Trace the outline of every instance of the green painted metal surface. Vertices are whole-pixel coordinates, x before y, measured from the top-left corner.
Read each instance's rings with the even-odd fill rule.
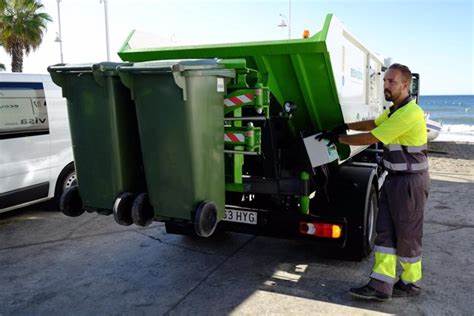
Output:
[[[137,193],[145,189],[142,161],[141,157],[135,108],[130,96],[130,91],[121,82],[115,68],[119,63],[103,63],[94,65],[65,65],[52,66],[48,68],[54,82],[62,88],[63,95],[67,100],[69,118],[74,157],[78,180],[80,193],[85,206],[102,209],[112,209],[116,196],[123,192]]]
[[[310,199],[308,195],[302,195],[304,196],[300,196],[300,213],[305,215],[309,214]],[[306,182],[310,180],[310,176],[309,173],[305,172],[301,172],[300,176],[300,180]]]
[[[225,81],[236,75],[233,70],[226,69],[212,61],[197,61],[190,64],[182,63],[172,67],[162,63],[136,64],[132,66],[119,68],[119,73],[123,83],[131,89],[136,108],[149,198],[157,217],[192,220],[194,211],[202,201],[214,201],[218,210],[218,218],[222,220],[224,213],[225,195],[224,146],[223,138],[224,130],[224,116],[223,101],[225,94]]]
[[[322,31],[307,39],[300,39],[279,41],[238,43],[200,46],[157,48],[133,48],[129,46],[129,41],[133,34],[128,37],[118,54],[122,60],[133,62],[156,60],[196,58],[245,58],[247,66],[258,71],[264,85],[269,87],[271,92],[282,107],[287,100],[299,106],[291,122],[296,131],[303,130],[308,132],[331,128],[343,121],[342,113],[340,108],[329,56],[325,42],[332,15],[327,15]]]

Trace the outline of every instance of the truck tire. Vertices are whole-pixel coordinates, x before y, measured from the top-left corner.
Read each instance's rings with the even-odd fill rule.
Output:
[[[348,225],[348,236],[349,236],[346,247],[347,254],[351,259],[360,260],[364,258],[370,254],[374,247],[374,243],[376,235],[376,220],[378,212],[378,196],[377,191],[373,185],[372,185],[368,194],[365,207],[363,212],[363,216],[358,218],[354,217],[349,218]]]
[[[370,192],[367,205],[367,209],[365,211],[365,222],[363,244],[362,252],[363,256],[369,255],[373,249],[376,235],[376,221],[378,213],[378,196],[377,191],[373,185]]]
[[[376,235],[375,229],[378,210],[378,182],[377,169],[371,166],[351,165],[341,166],[338,172],[336,184],[330,188],[332,205],[338,215],[343,217],[347,220],[345,236],[345,246],[337,253],[346,259],[353,260],[361,260],[370,254],[373,248]]]
[[[72,162],[67,165],[63,169],[58,177],[55,188],[55,193],[53,198],[50,204],[50,209],[57,211],[61,211],[59,206],[61,197],[64,192],[73,186],[77,184],[77,178],[74,163]]]

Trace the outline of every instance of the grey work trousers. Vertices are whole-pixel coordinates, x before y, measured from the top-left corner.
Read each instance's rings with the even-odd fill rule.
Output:
[[[387,249],[393,248],[399,258],[421,258],[422,246],[423,222],[424,210],[428,195],[429,189],[429,175],[428,170],[420,173],[401,173],[389,174],[386,179],[382,189],[379,201],[379,211],[377,219],[376,228],[377,236],[375,241],[375,245]],[[370,285],[374,288],[387,294],[391,295],[393,288],[393,282],[388,282],[375,278],[371,278]]]

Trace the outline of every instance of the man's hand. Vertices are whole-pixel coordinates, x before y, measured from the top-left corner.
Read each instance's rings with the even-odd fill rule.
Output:
[[[348,125],[344,123],[345,124],[338,125],[330,131],[338,135],[341,134],[346,134],[347,130],[349,129]]]
[[[329,146],[338,142],[339,136],[339,134],[335,133],[332,131],[324,131],[319,134],[320,135],[315,136],[315,140],[316,139],[319,141],[323,140],[321,139],[325,139],[329,140],[329,143],[326,145]]]
[[[330,131],[324,131],[320,134],[315,137],[318,141],[321,141],[322,139],[326,139],[330,142],[326,145],[329,146],[338,142],[339,135],[342,134],[346,134],[347,130],[349,129],[347,124],[343,124],[339,125],[334,128]]]

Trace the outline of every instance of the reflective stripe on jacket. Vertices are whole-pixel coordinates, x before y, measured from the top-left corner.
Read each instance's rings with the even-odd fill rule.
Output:
[[[410,98],[408,98],[396,107],[394,105],[375,120],[376,128],[370,132],[378,139],[384,143],[383,165],[386,170],[393,172],[416,173],[428,170],[426,124],[423,110]]]

